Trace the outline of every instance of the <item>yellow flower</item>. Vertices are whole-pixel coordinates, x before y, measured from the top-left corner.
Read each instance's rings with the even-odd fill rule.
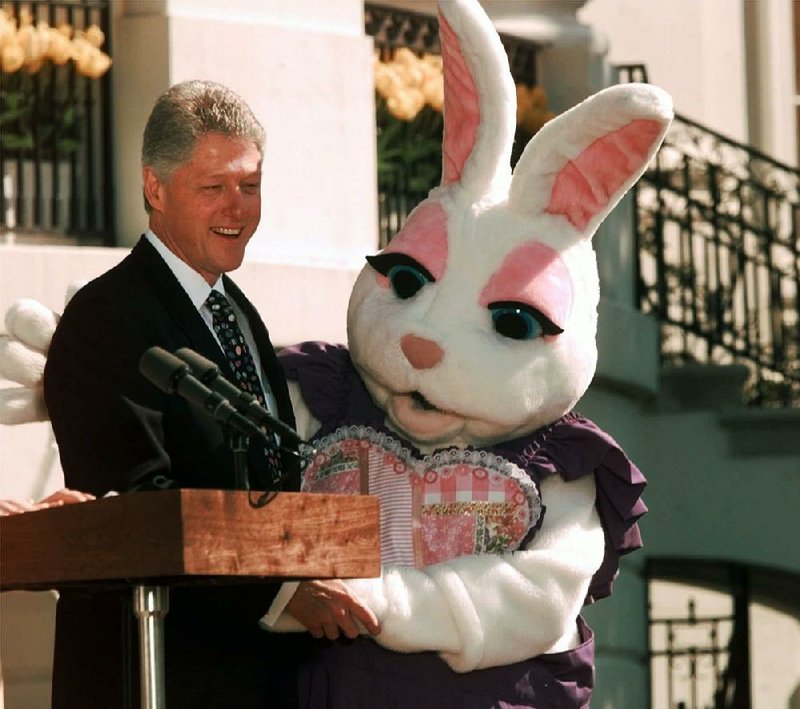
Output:
[[[422,63],[428,66],[433,70],[440,74],[442,73],[443,67],[443,61],[440,55],[429,54],[425,54],[422,58]]]
[[[112,61],[110,57],[101,51],[97,50],[85,57],[83,62],[77,64],[77,71],[84,76],[93,79],[98,79],[110,68]]]
[[[419,60],[415,53],[407,47],[401,47],[394,50],[393,61],[396,63],[405,66],[416,66]]]
[[[0,52],[6,46],[14,42],[17,31],[17,24],[15,19],[4,9],[0,9]]]
[[[13,73],[19,70],[24,63],[25,57],[24,51],[20,45],[15,43],[9,43],[4,45],[2,51],[2,71],[8,73]]]
[[[444,94],[444,88],[442,76],[428,76],[423,84],[422,90],[426,103],[438,112],[442,112],[443,108]]]
[[[103,45],[105,36],[102,30],[97,25],[93,24],[85,30],[84,35],[88,42],[98,49]]]
[[[55,65],[63,65],[72,57],[72,43],[66,35],[57,29],[49,27],[47,35],[47,46],[46,55]]]
[[[420,61],[420,65],[425,75],[422,88],[427,104],[439,113],[443,110],[444,88],[442,69],[442,61],[440,56],[432,55],[428,54],[423,56]]]
[[[20,29],[26,26],[31,26],[33,23],[33,16],[29,8],[22,8],[19,13],[19,25]]]
[[[67,23],[60,23],[55,29],[42,20],[34,27],[34,16],[27,7],[19,11],[19,28],[16,20],[8,10],[0,9],[0,52],[2,52],[2,70],[7,73],[15,72],[21,68],[32,74],[39,71],[47,59],[58,65],[63,65],[72,58],[75,62],[78,73],[93,79],[99,78],[108,70],[112,63],[111,58],[99,49],[106,40],[103,31],[96,25],[90,25],[84,32],[75,33],[72,26]]]
[[[376,91],[387,101],[387,105],[392,115],[401,120],[412,120],[426,103],[436,110],[441,112],[443,103],[443,83],[441,58],[433,55],[426,55],[420,58],[408,48],[397,48],[390,62],[382,62],[377,55],[374,65],[374,76]]]
[[[22,47],[24,54],[24,65],[26,70],[30,71],[38,66],[40,67],[45,48],[45,42],[38,29],[29,24],[23,24],[17,33],[16,38],[17,43]]]
[[[418,114],[425,104],[425,97],[421,90],[414,88],[408,88],[398,92],[387,99],[387,107],[391,114],[399,120],[410,121]]]
[[[379,94],[384,98],[388,98],[393,95],[403,87],[402,79],[397,71],[395,66],[379,62],[375,65],[374,75],[375,87]]]
[[[547,109],[547,97],[544,88],[540,86],[529,87],[522,84],[516,84],[517,104],[517,125],[523,128],[528,134],[533,135],[548,121],[555,117],[555,113]]]
[[[72,41],[72,57],[75,62],[78,73],[89,78],[96,79],[103,75],[111,65],[112,61],[110,57],[104,53],[87,40],[85,36],[79,35]]]

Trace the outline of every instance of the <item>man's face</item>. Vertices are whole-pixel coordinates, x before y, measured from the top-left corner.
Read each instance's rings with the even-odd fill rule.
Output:
[[[199,139],[188,161],[176,169],[164,182],[148,166],[143,169],[145,193],[152,208],[150,227],[174,253],[213,285],[221,274],[238,268],[243,260],[246,245],[258,226],[261,207],[260,185],[261,179],[261,154],[253,142],[228,137],[218,133],[209,133]]]

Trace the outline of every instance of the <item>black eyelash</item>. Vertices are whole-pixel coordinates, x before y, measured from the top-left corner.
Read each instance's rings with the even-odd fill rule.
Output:
[[[517,308],[530,314],[540,325],[545,335],[556,335],[564,333],[564,329],[555,324],[539,310],[525,303],[514,301],[499,301],[488,304],[490,310],[501,308]]]
[[[403,265],[411,267],[417,270],[430,282],[436,281],[431,273],[422,265],[410,256],[401,253],[389,252],[365,257],[372,268],[382,275],[387,276],[391,268],[398,265]]]

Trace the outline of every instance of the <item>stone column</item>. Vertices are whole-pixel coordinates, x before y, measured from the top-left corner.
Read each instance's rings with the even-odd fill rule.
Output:
[[[153,101],[168,85],[195,77],[225,83],[245,98],[265,127],[268,139],[264,164],[262,223],[248,249],[247,261],[300,263],[355,268],[376,245],[375,142],[371,39],[364,35],[362,0],[319,0],[254,2],[247,0],[129,0],[116,15],[114,69],[118,231],[123,244],[134,244],[147,222],[142,206],[139,161],[142,130]]]

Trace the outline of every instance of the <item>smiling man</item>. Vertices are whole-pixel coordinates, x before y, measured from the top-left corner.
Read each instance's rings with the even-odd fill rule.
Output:
[[[234,482],[234,460],[218,426],[178,397],[164,394],[139,374],[138,363],[145,350],[155,345],[170,351],[187,346],[215,362],[226,377],[255,395],[290,427],[295,425],[286,385],[264,325],[253,306],[225,273],[239,267],[261,216],[260,188],[264,130],[243,100],[224,86],[195,80],[173,86],[157,100],[143,133],[142,174],[149,229],[120,264],[82,288],[67,306],[50,346],[44,380],[46,402],[58,444],[67,486],[97,495],[172,487],[231,488]],[[257,626],[276,590],[269,585],[173,588],[165,624],[167,704],[171,708],[292,706],[295,639],[267,635]],[[137,637],[128,591],[95,593],[65,590],[58,601],[52,706],[57,708],[138,707]],[[282,478],[290,490],[299,484],[290,467],[291,456],[253,441],[248,452],[252,488],[273,489]],[[239,359],[250,362],[244,375],[237,365]]]

